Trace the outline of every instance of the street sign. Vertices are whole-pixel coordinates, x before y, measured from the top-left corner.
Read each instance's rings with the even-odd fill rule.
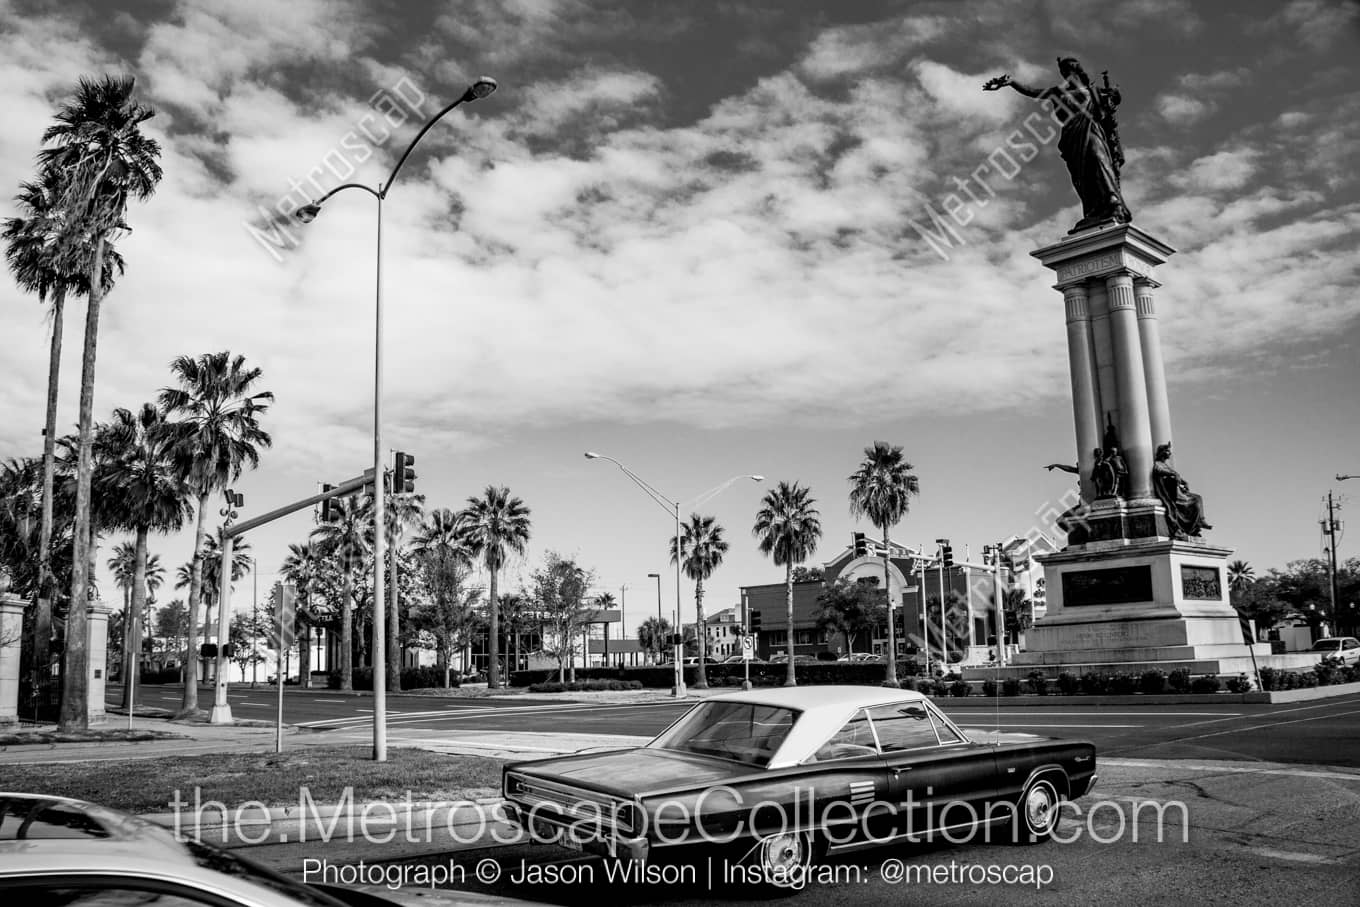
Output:
[[[746,635],[742,637],[742,659],[748,661],[754,659],[755,655],[754,650],[754,638],[750,635]]]
[[[295,641],[296,596],[295,587],[290,584],[275,583],[271,596],[271,601],[279,617],[278,621],[270,630],[269,647],[281,651],[292,648]]]

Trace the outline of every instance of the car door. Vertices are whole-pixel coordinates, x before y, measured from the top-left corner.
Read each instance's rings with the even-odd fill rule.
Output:
[[[994,797],[996,768],[992,747],[972,743],[954,730],[928,701],[916,700],[873,707],[867,710],[888,774],[888,794],[897,807],[897,833],[913,838],[954,828],[956,835],[986,817],[987,804]]]

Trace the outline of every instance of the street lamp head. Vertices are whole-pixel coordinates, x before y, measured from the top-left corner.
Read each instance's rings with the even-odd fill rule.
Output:
[[[303,223],[309,223],[313,221],[319,213],[321,209],[320,205],[315,203],[310,203],[298,209],[295,216]]]
[[[660,579],[660,575],[656,573],[649,573],[646,575],[650,578],[653,578]]]
[[[746,477],[757,482],[762,482],[765,480],[765,476],[761,475],[751,475]]]
[[[482,76],[470,85],[463,96],[463,101],[468,102],[484,98],[488,96],[496,90],[498,86],[497,82],[490,77]]]
[[[600,458],[600,454],[590,451],[586,451],[584,455],[586,459],[593,459]]]

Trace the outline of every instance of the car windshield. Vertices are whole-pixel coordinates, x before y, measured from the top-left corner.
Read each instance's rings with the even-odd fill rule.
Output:
[[[767,764],[783,743],[796,719],[798,712],[788,708],[739,702],[719,702],[709,701],[698,705],[650,743],[649,747],[718,757],[760,767]]]

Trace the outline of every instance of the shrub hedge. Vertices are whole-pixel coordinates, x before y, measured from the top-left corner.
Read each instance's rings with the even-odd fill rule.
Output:
[[[554,681],[532,684],[528,688],[530,692],[537,693],[569,692],[584,691],[604,691],[637,690],[642,689],[642,684],[635,680],[624,681],[618,680],[580,680],[573,682],[562,682]]]
[[[444,687],[444,673],[442,669],[432,666],[403,668],[401,672],[401,690],[440,688]],[[372,677],[372,669],[368,667],[353,667],[352,672],[352,689],[356,691],[369,691],[373,690]],[[341,689],[340,671],[334,670],[328,674],[328,688],[334,690]],[[459,687],[459,677],[457,671],[450,673],[450,687]]]

